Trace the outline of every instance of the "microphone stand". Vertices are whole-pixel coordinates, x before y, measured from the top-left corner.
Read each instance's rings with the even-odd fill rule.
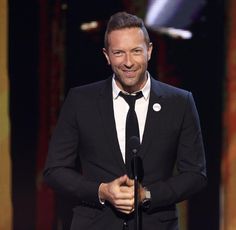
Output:
[[[137,151],[135,148],[133,151],[133,166],[134,184],[134,204],[135,210],[134,208],[135,216],[134,230],[139,230],[140,228],[140,217],[139,200],[139,180],[140,180],[139,176],[138,167],[138,163],[139,157],[137,155]]]
[[[138,137],[136,136],[132,136],[129,141],[129,145],[133,156],[131,161],[132,175],[133,173],[134,183],[134,211],[135,219],[134,226],[134,230],[141,230],[140,221],[140,217],[139,198],[139,183],[141,180],[142,174],[141,176],[142,166],[142,161],[140,157],[137,154],[140,147],[140,142]]]

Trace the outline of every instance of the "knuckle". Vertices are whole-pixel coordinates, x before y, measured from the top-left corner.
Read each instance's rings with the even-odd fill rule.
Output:
[[[116,200],[118,199],[118,195],[115,193],[113,193],[113,199]]]

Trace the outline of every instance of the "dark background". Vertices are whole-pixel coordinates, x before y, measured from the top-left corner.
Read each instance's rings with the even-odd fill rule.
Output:
[[[188,230],[206,229],[219,229],[219,203],[220,167],[222,143],[222,122],[225,57],[225,36],[226,18],[225,11],[227,2],[222,0],[208,0],[200,18],[191,26],[194,36],[189,40],[176,40],[164,35],[157,35],[152,31],[150,31],[155,50],[148,69],[154,77],[171,83],[174,74],[179,86],[192,91],[196,102],[200,117],[205,145],[209,181],[206,189],[189,201]],[[34,230],[36,223],[36,196],[37,190],[36,186],[37,144],[39,136],[39,99],[42,92],[39,88],[40,76],[39,71],[40,35],[40,6],[39,1],[33,0],[23,1],[9,0],[9,64],[10,86],[11,146],[13,177],[14,230]],[[64,85],[64,96],[69,88],[75,86],[106,78],[111,72],[105,61],[102,53],[104,28],[94,33],[86,34],[78,30],[79,26],[83,21],[99,20],[105,23],[111,14],[126,7],[123,1],[112,1],[108,0],[98,1],[76,1],[68,0],[65,16],[66,26],[65,41],[65,57],[66,63]],[[165,61],[170,68],[165,77],[157,65],[163,62],[158,52],[159,46],[158,37],[164,46],[160,52],[165,52],[167,57]],[[56,1],[48,1],[49,7]]]

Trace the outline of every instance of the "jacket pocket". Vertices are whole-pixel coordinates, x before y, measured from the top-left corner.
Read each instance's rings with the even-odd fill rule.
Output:
[[[177,212],[172,210],[170,211],[164,211],[157,213],[157,215],[158,219],[162,222],[171,221],[177,220],[178,218]]]
[[[78,206],[73,209],[74,215],[77,215],[90,218],[93,218],[103,213],[103,211],[101,209],[88,207],[86,206]]]

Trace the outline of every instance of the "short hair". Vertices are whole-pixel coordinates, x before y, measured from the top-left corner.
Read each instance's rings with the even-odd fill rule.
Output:
[[[108,42],[108,35],[113,31],[122,29],[127,28],[140,28],[143,32],[145,41],[147,45],[148,46],[150,42],[150,38],[146,28],[144,24],[143,20],[135,15],[130,14],[126,12],[119,12],[112,15],[109,20],[107,26],[105,33],[104,40],[104,45],[107,50],[109,45]]]

